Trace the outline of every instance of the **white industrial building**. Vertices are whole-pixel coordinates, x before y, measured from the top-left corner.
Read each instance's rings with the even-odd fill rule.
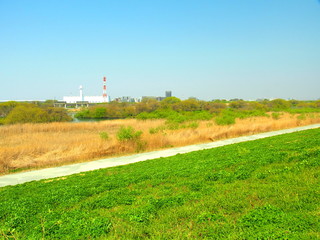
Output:
[[[85,102],[90,103],[103,103],[110,102],[110,97],[107,95],[106,90],[106,77],[104,77],[103,82],[103,94],[100,96],[84,96],[83,93],[83,88],[81,85],[79,88],[80,92],[79,96],[64,96],[63,99],[64,102],[69,103]]]
[[[85,96],[82,98],[79,96],[64,96],[63,99],[66,103],[86,102],[91,103],[102,103],[109,102],[109,98],[105,99],[101,96]]]

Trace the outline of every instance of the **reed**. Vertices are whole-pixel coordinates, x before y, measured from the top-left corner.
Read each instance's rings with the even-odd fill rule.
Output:
[[[133,144],[118,141],[116,135],[117,131],[123,126],[131,126],[135,129],[143,132],[141,141],[145,144],[143,150],[148,151],[157,150],[172,147],[186,146],[187,145],[207,142],[270,131],[289,128],[316,123],[320,123],[320,114],[318,113],[306,116],[302,118],[297,115],[285,113],[280,115],[277,119],[270,117],[257,117],[245,119],[237,119],[235,124],[227,126],[220,126],[215,124],[213,120],[207,121],[198,121],[198,128],[185,128],[173,130],[163,129],[155,133],[150,133],[149,129],[160,127],[165,125],[165,120],[139,120],[133,119],[100,121],[102,122],[62,123],[30,124],[21,124],[5,126],[0,126],[0,173],[5,174],[13,171],[49,167],[56,166],[78,162],[89,161],[99,158],[132,154],[138,150]],[[107,140],[100,137],[100,132],[106,132],[109,136]]]

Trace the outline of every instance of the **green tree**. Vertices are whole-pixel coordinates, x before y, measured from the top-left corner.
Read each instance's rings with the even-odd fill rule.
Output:
[[[94,113],[93,117],[96,118],[105,118],[106,116],[106,114],[107,112],[105,107],[98,107],[94,109]]]
[[[238,101],[233,101],[229,104],[230,108],[237,109],[245,109],[247,106],[248,105],[247,102],[246,102],[242,100],[236,100]]]
[[[155,99],[150,98],[146,98],[145,100],[144,98],[142,102],[137,104],[136,107],[137,114],[141,113],[142,112],[152,112],[156,110],[160,107],[160,103]]]
[[[18,103],[14,101],[10,101],[8,102],[0,103],[0,117],[4,118],[5,117],[16,107],[19,103]]]
[[[23,105],[20,105],[14,108],[8,115],[5,119],[4,122],[5,124],[26,123],[34,123],[49,122],[50,117],[48,113],[44,110],[32,104],[27,104]]]
[[[290,102],[287,101],[283,99],[275,99],[267,103],[269,108],[271,108],[271,110],[275,111],[284,110],[290,108],[291,105]]]
[[[175,109],[173,110],[182,111],[197,111],[202,110],[200,101],[199,101],[195,99],[188,99],[180,102],[175,105]]]
[[[46,107],[42,109],[44,110],[48,113],[49,117],[48,120],[50,122],[62,122],[71,121],[72,119],[72,117],[68,115],[67,110],[63,108],[51,107]]]

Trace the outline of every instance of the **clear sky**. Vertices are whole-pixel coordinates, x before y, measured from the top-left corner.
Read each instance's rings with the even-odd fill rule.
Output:
[[[310,99],[320,99],[320,0],[78,0],[0,0],[0,100],[62,99],[63,96],[79,94],[79,85],[83,85],[85,95],[102,95],[102,76],[108,77],[108,93],[112,98],[122,96],[163,96],[166,90],[171,90],[173,95],[183,99],[194,97],[205,100],[239,98],[250,100],[259,98]]]

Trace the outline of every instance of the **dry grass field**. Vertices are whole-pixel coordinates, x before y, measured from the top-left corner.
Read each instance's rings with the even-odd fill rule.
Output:
[[[150,129],[165,125],[165,120],[147,120],[145,121],[133,119],[119,120],[110,120],[98,122],[66,123],[30,124],[8,125],[0,127],[0,174],[8,173],[13,171],[48,167],[93,160],[99,158],[124,155],[133,153],[137,151],[136,146],[130,142],[118,142],[116,135],[117,131],[123,126],[131,126],[135,129],[143,132],[141,137],[144,151],[149,151],[182,146],[219,140],[229,138],[276,130],[289,128],[316,123],[320,123],[320,114],[316,114],[302,119],[295,115],[285,113],[280,115],[279,119],[275,119],[271,117],[257,117],[245,119],[238,119],[234,125],[222,126],[216,125],[213,120],[209,121],[199,121],[199,126],[195,128],[187,128],[172,130],[167,129],[151,134]],[[100,136],[102,132],[106,132],[108,136],[106,140]]]

